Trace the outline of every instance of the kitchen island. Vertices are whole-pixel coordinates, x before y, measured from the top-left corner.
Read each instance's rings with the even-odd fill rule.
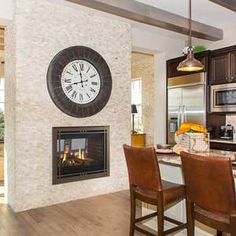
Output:
[[[161,174],[162,179],[168,181],[176,183],[183,184],[183,179],[181,167],[181,160],[179,155],[175,154],[161,154],[157,153],[157,156],[159,163]],[[185,200],[181,201],[181,202],[165,211],[165,215],[169,216],[176,219],[184,222],[186,221]],[[208,227],[200,223],[196,222],[195,235],[200,236],[206,236],[215,235],[215,230]],[[216,156],[230,157],[234,162],[235,158],[235,153],[231,152],[215,150],[211,150],[209,153],[204,153],[204,155],[211,156]],[[151,205],[147,204],[143,204],[142,209],[142,214],[145,215],[150,213],[154,211],[155,207]],[[157,226],[156,225],[156,220],[155,218],[144,224],[151,228],[156,230]],[[186,230],[177,233],[172,235],[178,236],[182,236],[187,235]],[[235,178],[236,178],[236,166],[232,166]],[[169,223],[165,223],[166,228],[173,227]]]

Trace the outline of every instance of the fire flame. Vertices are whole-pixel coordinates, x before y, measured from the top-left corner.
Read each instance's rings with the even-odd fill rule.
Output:
[[[81,160],[84,160],[85,159],[84,155],[84,151],[82,151],[79,147],[78,152],[77,158]]]
[[[86,155],[84,150],[83,150],[79,147],[78,146],[77,152],[71,151],[69,145],[68,146],[66,145],[64,149],[64,150],[63,154],[60,155],[61,161],[61,163],[69,163],[71,165],[75,165],[77,161],[76,162],[76,158],[78,160],[85,160],[85,155]]]

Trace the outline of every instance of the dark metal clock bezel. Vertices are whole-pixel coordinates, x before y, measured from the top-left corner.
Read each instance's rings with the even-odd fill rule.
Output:
[[[90,116],[94,115],[103,109],[107,103],[110,97],[112,89],[112,78],[110,70],[106,62],[100,54],[94,50],[90,48],[83,46],[73,46],[68,48],[64,49],[54,56],[52,60],[49,65],[47,73],[47,85],[50,97],[56,106],[63,112],[70,116],[81,118]],[[61,83],[61,77],[63,70],[67,64],[75,60],[84,60],[89,62],[95,67],[99,74],[101,82],[100,90],[98,94],[94,100],[88,103],[84,104],[79,104],[74,102],[67,97],[63,90]]]

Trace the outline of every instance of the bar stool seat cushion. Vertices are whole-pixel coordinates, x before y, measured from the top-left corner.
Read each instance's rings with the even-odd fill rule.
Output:
[[[185,194],[184,191],[184,185],[177,184],[162,180],[163,190],[164,205],[166,206],[173,203],[174,202],[184,199]],[[156,205],[158,200],[156,191],[154,191],[139,187],[135,187],[135,190],[136,198],[142,201],[146,202],[150,204]]]

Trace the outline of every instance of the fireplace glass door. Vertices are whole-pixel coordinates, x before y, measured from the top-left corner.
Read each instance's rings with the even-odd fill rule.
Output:
[[[109,152],[108,147],[109,127],[83,127],[53,128],[53,183],[55,184],[74,181],[107,176],[109,175]]]

